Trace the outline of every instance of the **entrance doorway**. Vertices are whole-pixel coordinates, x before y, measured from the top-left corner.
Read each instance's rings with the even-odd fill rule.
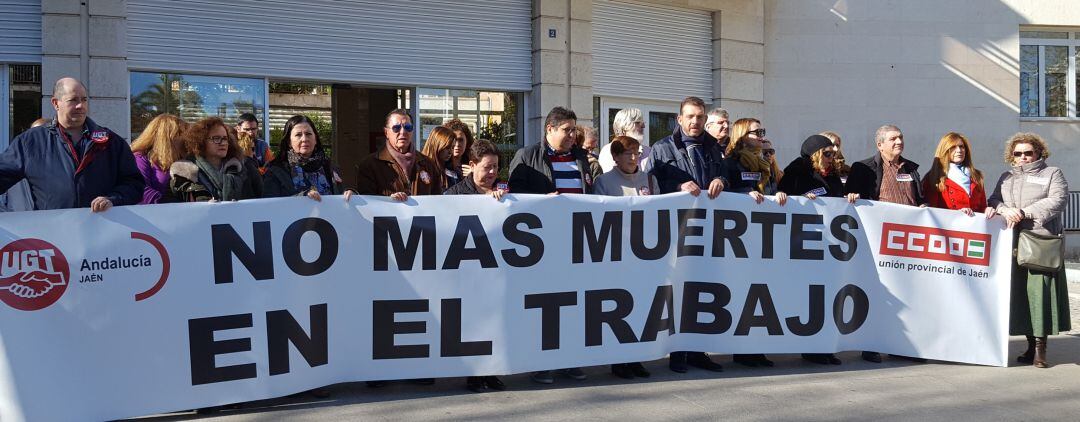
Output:
[[[647,102],[639,100],[619,99],[604,97],[599,97],[600,130],[601,138],[603,144],[609,143],[612,136],[611,126],[617,113],[625,108],[636,108],[641,110],[645,120],[644,139],[651,145],[667,136],[672,134],[677,125],[678,103],[656,102]]]

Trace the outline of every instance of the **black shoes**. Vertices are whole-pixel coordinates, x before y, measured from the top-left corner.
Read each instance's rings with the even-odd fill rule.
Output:
[[[874,363],[881,363],[882,359],[881,354],[877,352],[867,351],[863,351],[861,356],[863,360]]]
[[[627,379],[634,379],[635,377],[634,372],[630,369],[629,364],[611,364],[611,370],[612,374],[620,378]]]
[[[687,352],[687,364],[694,367],[714,372],[722,372],[723,369],[722,365],[715,362],[706,354],[701,352]]]
[[[773,367],[774,363],[763,354],[737,354],[733,356],[734,362],[749,367]]]
[[[674,372],[679,373],[685,373],[688,371],[687,362],[687,356],[688,352],[671,352],[669,358],[669,369]]]
[[[801,355],[803,359],[810,362],[825,365],[839,365],[842,363],[840,359],[835,356],[835,354],[827,353],[815,353],[811,354],[805,353]]]
[[[634,376],[642,378],[647,378],[651,376],[651,373],[639,362],[635,362],[626,364],[630,369]]]
[[[474,376],[472,377],[467,377],[466,382],[466,388],[473,392],[482,393],[488,389],[502,391],[506,389],[505,384],[495,376]]]

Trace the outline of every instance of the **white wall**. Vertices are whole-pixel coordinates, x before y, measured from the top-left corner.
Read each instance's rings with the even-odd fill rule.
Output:
[[[993,180],[1006,168],[1001,158],[1004,140],[1019,130],[1037,132],[1047,139],[1053,154],[1049,163],[1062,167],[1077,191],[1080,185],[1080,122],[1021,122],[1019,115],[1019,25],[1080,25],[1080,4],[1075,0],[767,0],[765,7],[765,124],[785,163],[796,155],[803,138],[828,128],[841,134],[849,161],[865,158],[873,152],[873,130],[885,123],[897,124],[904,132],[907,143],[905,155],[928,169],[936,142],[948,131],[959,131],[972,139],[976,164]]]

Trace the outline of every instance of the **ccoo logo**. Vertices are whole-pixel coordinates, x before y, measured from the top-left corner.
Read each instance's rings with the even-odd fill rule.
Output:
[[[991,239],[989,234],[958,231],[927,227],[889,223],[883,223],[880,253],[886,255],[937,260],[985,266],[989,266],[989,255]]]
[[[66,290],[70,276],[70,272],[68,262],[60,250],[50,243],[39,239],[22,239],[9,243],[0,249],[0,300],[13,308],[25,311],[32,311],[45,308],[56,302]]]

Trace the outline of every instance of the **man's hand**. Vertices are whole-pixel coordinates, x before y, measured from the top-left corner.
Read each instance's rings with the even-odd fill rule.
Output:
[[[721,179],[717,178],[711,181],[708,187],[708,197],[711,199],[715,199],[721,192],[725,187]]]
[[[688,192],[695,197],[699,195],[701,191],[700,187],[693,181],[688,181],[679,186],[681,192]]]
[[[99,212],[103,212],[114,206],[111,200],[107,198],[102,196],[103,197],[95,197],[90,204],[91,211],[96,213]]]

